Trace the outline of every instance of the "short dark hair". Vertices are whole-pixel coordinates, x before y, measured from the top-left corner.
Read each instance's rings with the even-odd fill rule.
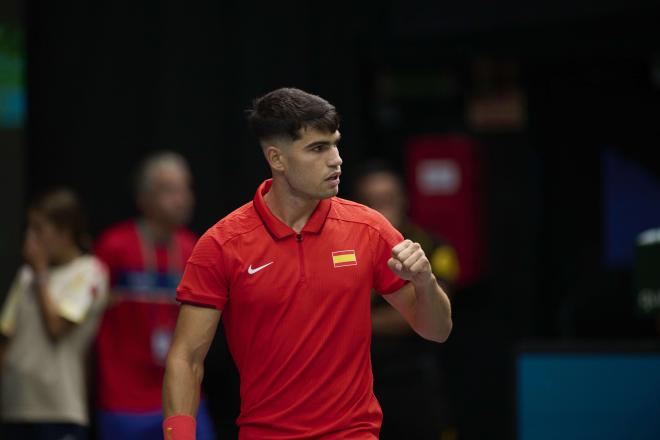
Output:
[[[311,128],[325,132],[334,133],[339,127],[339,116],[334,106],[321,97],[306,92],[296,88],[280,88],[255,99],[252,104],[252,108],[247,111],[248,121],[253,131],[259,140],[264,140],[283,137],[292,140],[300,139],[300,128]]]
[[[29,205],[28,210],[37,212],[45,216],[47,220],[61,230],[65,230],[70,232],[72,238],[80,249],[84,251],[90,251],[91,240],[86,228],[87,224],[85,214],[77,194],[71,189],[63,187],[48,190],[35,197]]]

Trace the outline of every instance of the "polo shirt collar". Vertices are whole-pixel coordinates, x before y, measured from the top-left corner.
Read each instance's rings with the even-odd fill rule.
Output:
[[[295,234],[294,230],[279,219],[272,213],[266,204],[263,196],[268,193],[272,186],[272,179],[268,179],[261,184],[257,190],[253,200],[253,204],[265,226],[276,238],[280,239]],[[321,199],[314,211],[302,230],[303,233],[311,233],[318,234],[323,227],[331,206],[331,199]]]

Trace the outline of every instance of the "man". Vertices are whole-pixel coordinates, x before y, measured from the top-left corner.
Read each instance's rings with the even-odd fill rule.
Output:
[[[204,359],[222,314],[228,345],[241,376],[241,412],[237,421],[240,439],[377,439],[383,415],[373,394],[369,349],[371,332],[370,293],[373,288],[387,299],[422,337],[442,343],[448,336],[452,327],[449,300],[434,278],[428,260],[418,244],[404,239],[379,213],[361,205],[337,198],[342,161],[337,150],[340,137],[336,109],[321,98],[294,88],[277,89],[256,100],[248,117],[274,176],[259,187],[253,200],[209,228],[194,249],[176,295],[183,302],[167,363],[164,387],[164,436],[173,440],[194,438],[195,419]]]
[[[152,439],[161,437],[162,407],[161,393],[165,359],[176,322],[178,306],[174,300],[176,286],[180,280],[185,262],[191,254],[196,237],[183,227],[189,220],[193,206],[190,171],[186,162],[180,155],[170,152],[159,152],[145,159],[136,176],[137,205],[142,215],[139,219],[121,222],[103,233],[96,246],[96,254],[109,266],[113,303],[105,313],[97,338],[98,420],[99,438],[104,439]],[[200,437],[208,438],[212,435],[207,416],[203,407],[200,427],[204,432]]]
[[[437,363],[438,346],[418,337],[410,328],[404,318],[379,295],[373,295],[372,306],[372,322],[373,326],[372,357],[375,393],[384,411],[388,416],[383,425],[380,436],[382,440],[407,438],[424,439],[436,439],[450,433],[449,408],[441,365]],[[450,245],[425,231],[410,220],[407,215],[408,200],[402,180],[388,165],[380,161],[372,161],[359,168],[354,189],[355,196],[358,201],[380,212],[397,229],[406,237],[420,244],[426,255],[430,255],[431,270],[445,288],[457,279],[459,267],[456,253]]]

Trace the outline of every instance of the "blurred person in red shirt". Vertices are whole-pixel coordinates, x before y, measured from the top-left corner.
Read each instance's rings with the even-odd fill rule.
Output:
[[[98,429],[100,438],[109,440],[156,439],[161,437],[161,394],[165,360],[170,344],[178,312],[178,306],[175,301],[175,290],[197,238],[184,225],[190,220],[194,203],[191,174],[187,162],[181,155],[171,152],[159,152],[144,159],[136,177],[136,202],[142,216],[113,225],[101,235],[95,249],[96,253],[110,268],[112,302],[105,314],[97,337]],[[203,404],[200,409],[200,438],[214,438],[206,408]]]

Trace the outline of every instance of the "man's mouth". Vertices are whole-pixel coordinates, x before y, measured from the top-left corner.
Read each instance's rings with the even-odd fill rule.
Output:
[[[340,176],[341,176],[341,172],[336,172],[332,174],[327,178],[325,179],[328,181],[338,181]]]

